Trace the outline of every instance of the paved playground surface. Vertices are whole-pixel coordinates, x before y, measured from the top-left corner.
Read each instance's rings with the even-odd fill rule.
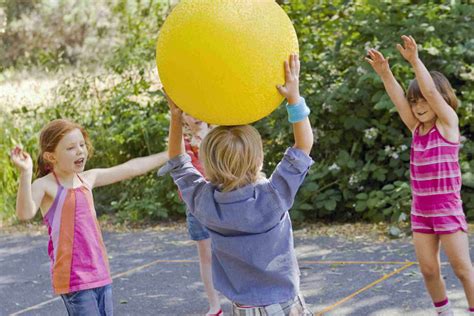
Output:
[[[381,242],[374,240],[310,235],[304,230],[295,230],[295,243],[301,271],[301,289],[309,306],[315,315],[412,315],[416,316],[435,315],[431,307],[430,299],[424,288],[409,238]],[[104,232],[104,238],[108,250],[113,278],[114,310],[115,315],[203,315],[208,310],[203,287],[200,281],[197,253],[194,243],[189,241],[183,225],[173,229],[136,231],[132,232]],[[0,315],[66,315],[62,300],[53,296],[50,285],[49,272],[49,259],[46,252],[47,238],[44,232],[4,233],[0,232]],[[466,303],[461,285],[455,277],[449,265],[443,264],[443,271],[452,304],[456,315],[466,315]],[[224,314],[228,314],[231,304],[222,296]],[[442,255],[442,262],[447,263],[446,258]]]

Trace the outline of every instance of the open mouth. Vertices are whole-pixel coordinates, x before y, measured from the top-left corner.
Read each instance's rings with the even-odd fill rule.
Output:
[[[420,117],[421,116],[427,113],[427,111],[423,112],[419,112],[417,113]]]
[[[80,159],[74,161],[74,164],[78,166],[82,166],[83,165],[85,160],[84,158],[80,158]]]

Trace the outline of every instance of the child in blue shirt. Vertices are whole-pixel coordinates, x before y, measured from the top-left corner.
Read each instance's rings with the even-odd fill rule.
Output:
[[[171,114],[169,142],[169,162],[159,171],[160,175],[170,172],[189,210],[208,230],[211,237],[213,282],[216,289],[232,301],[232,315],[311,315],[299,291],[299,270],[294,249],[292,227],[288,211],[291,207],[297,192],[313,162],[309,155],[313,144],[313,132],[308,118],[309,110],[299,92],[299,77],[300,63],[297,55],[292,54],[285,63],[285,86],[277,86],[278,91],[287,98],[289,119],[293,126],[295,144],[286,150],[283,158],[269,179],[265,178],[261,172],[263,161],[262,141],[259,132],[251,125],[233,126],[219,126],[210,131],[202,141],[200,152],[207,180],[192,166],[190,157],[185,154],[182,129],[182,111],[168,98]]]

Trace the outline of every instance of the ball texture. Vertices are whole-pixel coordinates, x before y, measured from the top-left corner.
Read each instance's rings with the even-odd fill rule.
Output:
[[[284,84],[284,72],[283,63],[291,53],[298,53],[297,35],[289,18],[282,8],[273,0],[183,0],[178,4],[167,18],[159,33],[156,49],[156,60],[160,79],[167,93],[183,111],[205,122],[220,125],[234,125],[247,124],[258,120],[270,114],[284,100],[276,88],[276,84]]]

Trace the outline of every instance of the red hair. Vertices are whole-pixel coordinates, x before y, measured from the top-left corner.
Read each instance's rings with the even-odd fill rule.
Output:
[[[52,171],[51,163],[45,160],[43,156],[45,152],[54,152],[58,144],[64,136],[71,131],[75,129],[79,129],[83,136],[86,143],[86,146],[89,152],[89,155],[91,155],[93,150],[88,134],[82,126],[74,122],[70,121],[66,119],[57,119],[50,122],[41,130],[40,135],[39,141],[40,145],[40,150],[37,162],[38,162],[37,177],[42,177],[46,175]]]

